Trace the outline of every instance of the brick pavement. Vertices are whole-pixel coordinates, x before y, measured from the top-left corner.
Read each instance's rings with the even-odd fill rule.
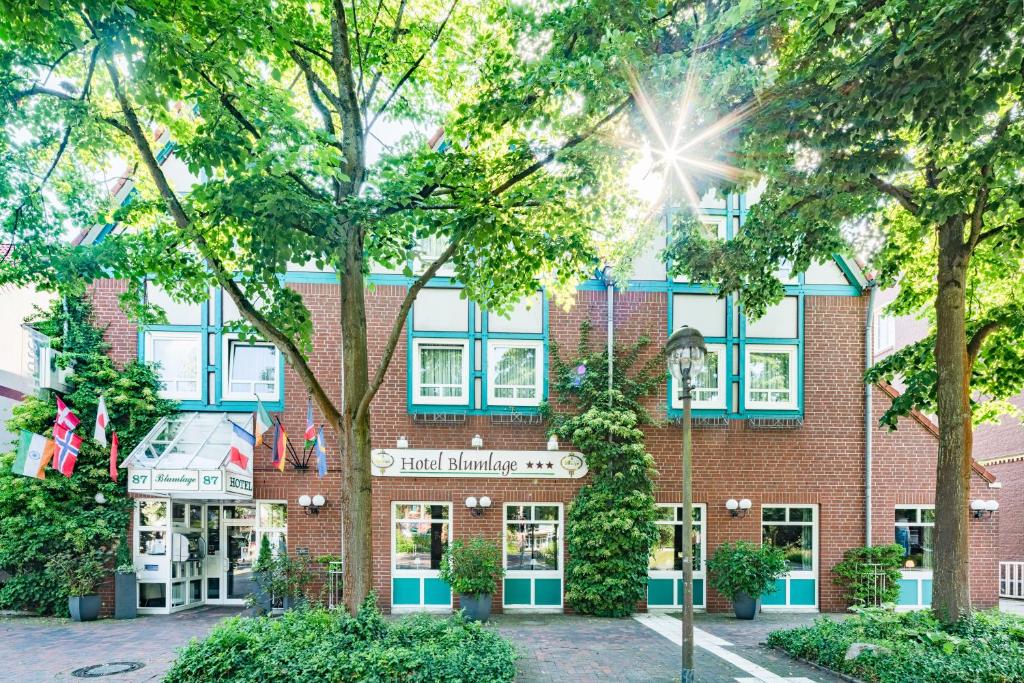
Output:
[[[218,621],[239,611],[233,608],[203,608],[166,616],[152,616],[124,621],[104,620],[83,624],[60,619],[0,618],[0,681],[26,683],[81,680],[70,675],[75,668],[118,661],[141,661],[146,666],[138,671],[96,679],[113,683],[138,683],[159,681],[171,664],[176,650],[191,638],[204,636]],[[518,683],[596,682],[655,683],[678,681],[679,647],[633,619],[614,619],[561,615],[496,615],[489,626],[513,641],[520,654]],[[729,616],[717,614],[697,614],[698,627],[735,645],[727,649],[785,678],[802,677],[821,683],[834,683],[837,679],[759,646],[770,630],[808,623],[814,615],[761,614],[752,622],[740,622]],[[695,653],[698,683],[733,682],[750,674],[698,647]]]

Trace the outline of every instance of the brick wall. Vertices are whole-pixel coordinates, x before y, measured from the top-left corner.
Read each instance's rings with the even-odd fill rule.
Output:
[[[819,512],[819,607],[830,612],[845,607],[829,572],[847,548],[864,544],[864,354],[863,335],[866,297],[807,297],[805,320],[805,417],[803,427],[781,430],[753,429],[745,421],[731,421],[727,428],[696,428],[694,436],[694,501],[707,504],[708,556],[723,541],[760,540],[760,508],[771,503],[816,504]],[[381,607],[390,606],[390,507],[392,501],[452,501],[452,535],[457,538],[478,535],[500,540],[503,503],[550,502],[567,506],[582,482],[436,478],[373,478],[374,574]],[[539,425],[494,425],[488,416],[469,416],[464,423],[434,426],[415,424],[406,407],[406,335],[403,331],[388,378],[372,405],[373,446],[393,446],[398,436],[406,435],[412,448],[468,448],[473,435],[480,434],[487,449],[544,449],[546,433]],[[324,480],[317,479],[316,470],[279,472],[267,469],[268,456],[256,457],[255,497],[285,500],[289,503],[289,546],[308,548],[311,555],[341,552],[340,484],[336,435],[327,434],[331,470]],[[936,438],[923,423],[907,418],[894,434],[875,429],[873,523],[876,543],[892,541],[894,507],[898,502],[933,503]],[[335,285],[295,285],[313,314],[315,330],[311,363],[330,393],[339,395],[340,351],[338,297]],[[614,326],[617,341],[626,345],[644,333],[652,338],[651,355],[663,346],[667,336],[667,301],[664,293],[626,291],[616,293]],[[550,333],[567,357],[575,351],[582,320],[592,321],[592,344],[605,345],[606,299],[603,291],[580,291],[571,310],[550,306]],[[681,500],[680,431],[677,424],[648,428],[647,446],[657,462],[657,501],[667,503]],[[980,606],[994,603],[998,515],[990,521],[972,521],[972,592]],[[380,286],[367,294],[368,340],[372,364],[378,358],[405,289],[400,286]],[[119,362],[135,353],[135,330],[115,311],[117,283],[104,283],[93,290],[98,319],[110,323],[107,334]],[[301,445],[307,393],[293,372],[286,368],[286,409],[283,420],[294,444]],[[295,500],[303,493],[325,495],[328,504],[316,517],[302,514]],[[481,517],[472,517],[462,502],[469,496],[490,495],[494,506]],[[751,498],[754,507],[746,518],[732,518],[723,505],[728,498]],[[665,392],[650,396],[647,403],[657,417],[665,414]],[[728,610],[728,602],[709,590],[708,610]],[[997,491],[975,476],[979,496],[994,498]],[[876,389],[874,396],[876,417],[885,408],[888,398]],[[495,609],[501,606],[501,594],[495,596]]]
[[[1024,460],[1016,460],[1011,462],[987,465],[987,469],[997,476],[1003,487],[1001,493],[999,511],[995,514],[1000,518],[999,529],[999,560],[1011,562],[1016,561],[1024,561]]]

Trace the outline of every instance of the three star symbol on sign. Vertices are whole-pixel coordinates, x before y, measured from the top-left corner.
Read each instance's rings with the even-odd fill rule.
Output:
[[[553,469],[553,462],[549,462],[545,463],[539,461],[535,463],[533,462],[527,462],[527,469],[543,469],[545,466],[549,469]]]

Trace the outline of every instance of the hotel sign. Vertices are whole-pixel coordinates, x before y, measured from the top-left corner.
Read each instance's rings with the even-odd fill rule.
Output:
[[[253,493],[252,475],[245,473],[230,472],[224,468],[213,470],[141,468],[128,468],[128,492],[165,493],[196,492],[201,493],[226,493],[251,498]]]
[[[375,449],[371,457],[373,475],[389,477],[450,477],[524,479],[568,479],[581,478],[587,474],[587,466],[582,454],[568,451],[518,451],[418,449]]]

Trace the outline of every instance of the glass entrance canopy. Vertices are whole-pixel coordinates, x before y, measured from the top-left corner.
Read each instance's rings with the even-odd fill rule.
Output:
[[[161,419],[120,466],[129,470],[128,487],[129,492],[172,495],[179,498],[226,499],[252,499],[252,457],[243,469],[229,459],[234,423],[251,433],[253,429],[252,413],[200,412],[182,412]]]

